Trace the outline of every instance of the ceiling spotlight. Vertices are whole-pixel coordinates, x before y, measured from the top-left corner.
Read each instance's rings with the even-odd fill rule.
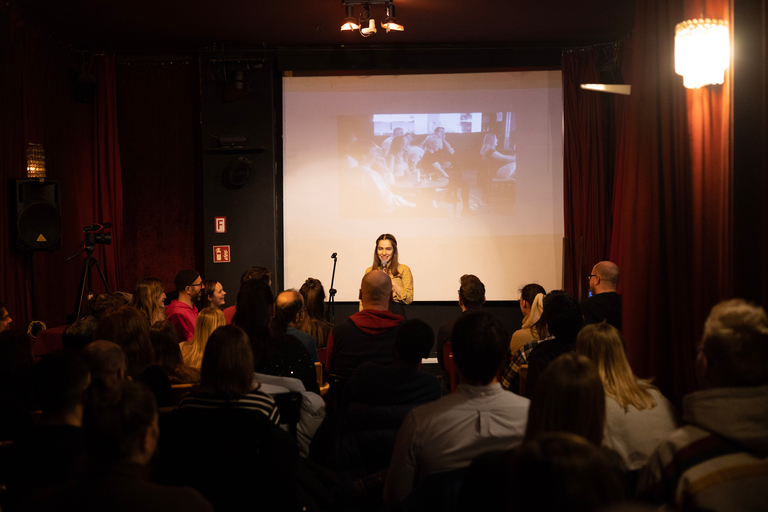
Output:
[[[390,2],[386,4],[386,17],[381,27],[386,29],[386,32],[390,32],[390,30],[403,31],[404,27],[396,22],[394,5]]]
[[[371,16],[370,5],[385,5],[386,15],[381,25],[387,32],[394,31],[404,31],[403,25],[398,24],[395,15],[393,0],[342,0],[342,4],[345,8],[346,16],[341,27],[341,31],[349,31],[358,30],[363,37],[367,37],[377,32],[375,21]],[[363,8],[358,18],[354,17],[354,5],[359,5]]]
[[[341,31],[347,31],[358,30],[360,27],[357,21],[354,17],[354,5],[348,4],[346,7],[346,17],[343,24],[341,26]]]

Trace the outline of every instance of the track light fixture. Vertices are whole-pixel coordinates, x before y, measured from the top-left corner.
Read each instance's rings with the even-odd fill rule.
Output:
[[[367,37],[377,32],[375,19],[371,16],[370,5],[385,5],[385,17],[380,26],[388,32],[393,31],[404,31],[403,25],[397,23],[394,6],[392,0],[342,0],[342,3],[345,7],[346,15],[344,22],[341,26],[341,31],[349,31],[358,30],[363,37]],[[354,15],[354,5],[360,5],[362,9],[358,19]]]

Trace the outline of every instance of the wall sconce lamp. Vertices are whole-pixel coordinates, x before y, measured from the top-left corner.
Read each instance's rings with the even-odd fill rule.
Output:
[[[371,5],[384,5],[386,10],[386,16],[381,25],[388,32],[393,31],[404,31],[404,26],[396,22],[394,5],[392,0],[372,0],[368,1],[354,0],[342,0],[342,4],[345,6],[346,16],[341,27],[341,31],[349,31],[358,30],[363,37],[367,37],[377,32],[375,19],[371,17],[370,8]],[[354,5],[362,5],[362,10],[358,19],[354,17]]]
[[[730,61],[730,46],[728,22],[723,20],[707,19],[687,20],[677,24],[675,31],[675,69],[676,73],[683,76],[684,87],[693,89],[712,84],[722,84],[724,80],[724,75]]]
[[[46,178],[46,172],[45,153],[42,144],[28,143],[27,148],[27,174],[28,178]]]

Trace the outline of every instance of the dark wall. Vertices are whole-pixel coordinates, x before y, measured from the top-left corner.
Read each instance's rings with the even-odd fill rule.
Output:
[[[275,114],[272,60],[259,57],[232,55],[225,57],[202,54],[200,91],[201,95],[202,185],[203,236],[204,244],[203,261],[200,269],[204,277],[220,281],[228,293],[227,304],[234,304],[239,286],[239,279],[244,270],[255,265],[268,267],[273,273],[273,283],[278,264],[277,233],[281,208],[275,176]],[[215,263],[213,246],[229,245],[231,249],[231,263]],[[226,234],[215,233],[214,217],[226,216]]]

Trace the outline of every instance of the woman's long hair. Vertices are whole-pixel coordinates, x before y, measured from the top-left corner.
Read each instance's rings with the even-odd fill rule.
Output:
[[[100,319],[94,333],[94,340],[107,340],[119,345],[124,351],[128,375],[135,379],[153,362],[153,351],[149,335],[149,326],[145,316],[134,308],[129,306],[120,306],[105,313]]]
[[[255,364],[258,365],[271,359],[274,352],[274,340],[271,334],[270,326],[274,311],[274,296],[269,285],[259,280],[251,280],[242,284],[237,299],[237,310],[233,320],[234,324],[241,328],[247,335],[251,344]]]
[[[372,270],[376,270],[381,269],[381,267],[377,251],[379,242],[383,240],[389,240],[393,247],[393,255],[388,266],[388,269],[393,277],[399,275],[398,268],[399,264],[397,242],[393,234],[382,234],[376,239],[376,243],[374,248]]]
[[[200,374],[198,370],[185,366],[183,360],[178,340],[177,330],[170,321],[165,320],[154,323],[150,327],[150,339],[154,353],[154,363],[162,368],[172,381],[187,383],[198,382],[200,378]]]
[[[599,323],[586,326],[578,333],[576,351],[592,360],[596,365],[607,396],[613,399],[626,411],[630,404],[639,410],[652,409],[658,404],[648,390],[657,389],[647,381],[638,380],[631,369],[624,350],[622,337],[619,331],[611,325],[606,323]]]
[[[532,440],[542,433],[561,431],[577,434],[592,442],[596,446],[601,446],[605,420],[605,394],[596,366],[585,356],[573,353],[567,353],[558,357],[547,366],[538,380],[530,406],[524,442]]]
[[[202,281],[201,292],[197,305],[199,311],[212,307],[210,298],[215,291],[216,283],[217,285],[219,281],[208,279]]]
[[[200,369],[206,345],[210,336],[214,330],[226,324],[226,320],[222,311],[217,308],[206,308],[199,312],[196,322],[194,334],[190,343],[187,347],[184,356],[185,364],[190,367]]]
[[[248,336],[242,329],[233,325],[226,325],[216,329],[209,338],[202,361],[201,374],[201,389],[217,397],[228,399],[240,398],[258,388],[253,386],[253,380],[254,360]],[[238,311],[240,306],[238,299]]]
[[[159,279],[150,277],[139,281],[132,299],[131,306],[143,314],[147,319],[149,325],[166,319],[165,310],[159,306],[159,301],[161,296],[164,292],[164,287],[163,282]]]
[[[543,316],[543,300],[546,293],[545,289],[539,284],[533,283],[523,287],[520,293],[521,299],[526,301],[530,306],[530,312],[524,320],[522,328],[530,328],[535,340],[545,340],[549,335],[546,322]]]
[[[315,339],[318,348],[322,348],[326,346],[328,335],[333,325],[325,319],[325,293],[322,283],[317,279],[309,277],[301,287],[299,291],[303,297],[306,311],[302,318],[299,328],[302,331],[310,335]]]

